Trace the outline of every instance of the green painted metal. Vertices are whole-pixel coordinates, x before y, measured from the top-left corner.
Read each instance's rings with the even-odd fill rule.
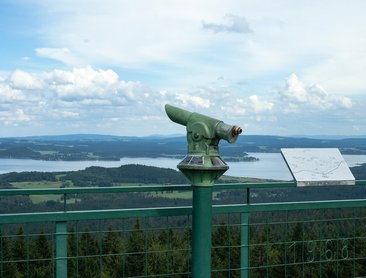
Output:
[[[177,167],[191,182],[193,186],[192,247],[192,278],[211,277],[211,248],[212,212],[212,189],[214,182],[230,167],[219,157],[219,142],[222,138],[230,143],[234,143],[239,135],[242,131],[240,127],[228,125],[221,121],[198,113],[194,113],[166,104],[165,109],[168,116],[173,122],[186,126],[187,134],[188,152],[186,157],[179,163]]]
[[[216,184],[214,186],[214,190],[241,189],[246,189],[251,188],[249,189],[268,188],[279,188],[296,187],[296,182],[292,181],[282,181],[278,182],[270,182],[250,183],[236,183]]]
[[[0,224],[30,223],[43,222],[68,221],[86,220],[107,219],[129,218],[140,217],[150,217],[173,216],[192,215],[192,207],[188,206],[182,207],[145,208],[129,209],[99,210],[72,211],[60,212],[17,213],[11,214],[0,214]],[[250,204],[218,205],[212,206],[212,211],[214,214],[233,213],[248,213],[259,212],[295,210],[325,209],[344,208],[359,208],[366,207],[366,199],[355,199],[351,200],[321,201],[297,202],[269,203]]]
[[[192,233],[192,277],[211,277],[211,249],[212,245],[211,241],[212,217],[212,187],[205,187],[193,186],[193,200]]]
[[[56,239],[56,277],[59,278],[66,278],[68,277],[67,272],[67,224],[66,220],[61,222],[56,222],[56,231],[55,235]]]
[[[366,207],[366,199],[354,199],[350,200],[342,200],[320,201],[296,202],[265,203],[259,203],[247,205],[245,204],[240,204],[217,206],[213,206],[213,213],[247,213],[260,212],[279,211],[283,211],[319,209],[325,209],[348,208],[359,208]]]
[[[74,194],[81,194],[98,193],[98,194],[107,193],[139,192],[170,191],[191,191],[192,189],[191,185],[154,185],[150,186],[144,185],[146,186],[127,186],[105,187],[88,187],[66,188],[41,188],[27,189],[0,189],[0,196],[32,195],[53,195]],[[296,182],[292,181],[286,182],[271,182],[249,183],[238,183],[218,184],[214,184],[214,190],[240,189],[253,188],[275,188],[292,187],[296,187]],[[357,186],[366,186],[366,180],[357,180],[356,183]]]
[[[240,272],[241,276],[239,277],[244,278],[249,278],[249,269],[250,265],[249,250],[249,214],[247,213],[241,213],[240,216],[240,238],[241,242],[240,251],[240,266],[241,270]]]
[[[297,186],[297,185],[296,181],[278,181],[274,182],[268,182],[248,183],[236,183],[216,184],[214,186],[214,190],[239,189],[244,189],[248,188],[252,189],[267,188],[289,188],[287,187],[293,188]],[[359,186],[366,186],[366,180],[356,180],[356,185]]]
[[[4,247],[2,234],[0,233],[0,263],[1,261],[0,266],[0,277],[3,277],[4,275],[3,263],[4,257]],[[2,227],[0,225],[0,231]]]
[[[188,207],[176,207],[154,208],[121,209],[109,210],[92,210],[78,211],[56,212],[23,213],[5,214],[0,215],[0,224],[30,223],[44,222],[67,221],[89,220],[108,219],[128,218],[143,217],[160,217],[190,215],[192,214],[192,208],[187,206]]]
[[[365,186],[366,184],[366,180],[356,180],[355,184],[361,186]]]
[[[221,121],[198,113],[193,113],[167,104],[165,107],[166,112],[169,118],[174,122],[186,126],[188,149],[187,156],[178,164],[178,168],[191,182],[195,186],[212,186],[213,182],[217,180],[229,167],[222,159],[219,155],[219,149],[218,145],[220,140],[223,139],[230,143],[234,143],[239,135],[242,131],[240,127],[228,125]]]
[[[219,155],[217,146],[220,139],[224,139],[230,143],[234,143],[241,131],[241,127],[227,125],[223,121],[216,119],[197,113],[193,113],[183,109],[166,104],[165,109],[168,116],[173,122],[183,125],[187,127],[188,154],[208,155],[215,156]]]

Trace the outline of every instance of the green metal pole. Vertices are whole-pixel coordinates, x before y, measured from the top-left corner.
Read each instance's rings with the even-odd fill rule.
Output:
[[[67,278],[67,222],[63,221],[61,222],[56,222],[56,277],[59,278]]]
[[[240,263],[241,273],[240,277],[243,278],[249,278],[249,226],[249,213],[241,213],[240,216],[241,229],[240,230],[241,245],[240,252]]]
[[[240,216],[240,224],[241,222],[240,235],[241,244],[240,253],[240,263],[241,273],[240,277],[243,278],[249,278],[250,255],[249,254],[249,213],[241,213]],[[247,188],[246,193],[246,201],[247,205],[250,205],[250,188]]]
[[[207,278],[211,277],[211,250],[212,244],[211,240],[212,236],[212,186],[193,186],[193,201],[192,224],[192,277],[195,278]]]

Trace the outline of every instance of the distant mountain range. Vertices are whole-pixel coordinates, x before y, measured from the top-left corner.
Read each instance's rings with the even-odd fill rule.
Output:
[[[75,134],[71,135],[34,136],[26,137],[0,138],[0,158],[26,158],[48,160],[118,160],[122,157],[180,157],[186,153],[187,147],[186,138],[184,135],[164,136],[157,135],[144,137],[121,136],[90,134]],[[339,148],[343,154],[366,154],[366,138],[353,137],[349,138],[337,139],[273,136],[267,135],[241,135],[234,144],[228,144],[225,140],[220,143],[221,154],[227,158],[238,159],[244,158],[248,152],[279,152],[281,148]]]
[[[0,140],[5,139],[35,140],[38,141],[77,141],[81,140],[96,141],[122,141],[134,139],[159,139],[172,138],[185,137],[185,134],[171,134],[169,135],[155,134],[147,136],[121,136],[113,135],[91,134],[67,134],[65,135],[45,135],[35,136],[13,137],[0,137]],[[295,135],[287,136],[265,135],[247,135],[243,134],[240,138],[245,137],[251,138],[256,137],[265,137],[292,138],[296,139],[300,138],[313,139],[324,140],[322,139],[329,140],[356,139],[366,139],[366,135],[308,135]]]
[[[91,141],[112,141],[129,140],[133,138],[137,138],[139,137],[129,136],[117,136],[111,135],[89,134],[70,134],[68,135],[49,135],[37,136],[15,137],[6,138],[9,139],[26,140],[45,141],[84,141],[82,140]]]

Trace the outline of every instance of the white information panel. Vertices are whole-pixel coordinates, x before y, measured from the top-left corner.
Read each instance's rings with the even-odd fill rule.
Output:
[[[343,157],[337,148],[283,148],[281,151],[282,155],[286,162],[298,186],[316,186],[339,185],[355,185],[355,179]]]

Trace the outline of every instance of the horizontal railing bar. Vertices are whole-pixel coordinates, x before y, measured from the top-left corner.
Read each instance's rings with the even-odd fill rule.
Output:
[[[356,185],[366,186],[366,180],[356,180],[355,184],[356,182]]]
[[[261,203],[251,204],[250,205],[244,204],[237,204],[217,206],[213,206],[213,213],[242,213],[249,212],[247,213],[259,212],[282,211],[302,210],[315,209],[325,209],[348,208],[355,208],[366,207],[366,199],[353,199],[351,200],[340,200],[318,201],[294,202]]]
[[[214,190],[220,189],[243,189],[252,188],[250,189],[259,188],[275,188],[292,187],[296,187],[296,182],[294,181],[280,181],[278,182],[268,182],[248,183],[236,183],[216,184],[214,186]]]
[[[135,192],[143,192],[166,191],[188,191],[192,190],[192,185],[144,185],[142,186],[126,186],[104,187],[84,187],[62,188],[45,188],[23,189],[4,189],[0,190],[0,196],[30,195],[53,195],[72,194],[95,193],[112,193]],[[258,188],[273,188],[296,187],[296,181],[282,181],[280,182],[270,182],[248,183],[239,183],[217,184],[214,185],[213,190],[235,189]],[[366,185],[366,180],[357,180],[355,185]]]
[[[188,215],[192,214],[192,206],[184,206],[182,207],[170,207],[148,208],[121,209],[107,210],[92,210],[78,211],[56,212],[22,213],[4,214],[0,215],[0,224],[11,224],[19,223],[42,222],[72,221],[83,220],[112,219],[122,218],[143,217],[177,216]],[[213,206],[213,213],[219,214],[224,213],[245,213],[277,211],[283,211],[315,209],[326,209],[347,208],[366,207],[366,199],[356,199],[354,200],[342,200],[320,201],[294,202],[271,203],[245,204],[221,205]]]
[[[243,268],[241,269],[256,270],[271,268],[283,267],[300,266],[306,266],[318,264],[323,263],[335,263],[355,261],[355,262],[366,259],[366,256],[360,256],[362,257],[344,258],[336,258],[328,260],[327,259],[323,259],[311,261],[288,262],[286,263],[277,263],[267,265],[259,266],[251,266],[247,268]],[[366,277],[364,276],[356,276],[359,277]]]
[[[323,218],[315,219],[299,220],[279,221],[258,222],[253,222],[247,225],[250,226],[257,226],[276,225],[291,224],[302,223],[300,224],[316,223],[327,222],[331,221],[335,222],[342,221],[346,221],[365,220],[366,218],[366,217],[346,217],[342,218],[327,218],[321,219]],[[230,224],[230,226],[241,226],[244,224]]]
[[[67,221],[88,220],[111,219],[125,218],[142,217],[150,217],[173,216],[180,216],[192,214],[192,209],[189,205],[185,207],[142,208],[126,209],[102,210],[69,211],[65,212],[51,212],[29,213],[20,213],[4,214],[0,215],[0,224],[32,223],[39,222],[50,222]]]
[[[264,188],[284,188],[288,187],[292,188],[297,186],[297,182],[295,181],[276,181],[272,182],[268,182],[248,183],[236,183],[216,184],[214,186],[214,190],[220,189],[244,189],[251,188],[249,189]],[[356,179],[355,184],[361,186],[366,186],[366,180],[357,180]]]

